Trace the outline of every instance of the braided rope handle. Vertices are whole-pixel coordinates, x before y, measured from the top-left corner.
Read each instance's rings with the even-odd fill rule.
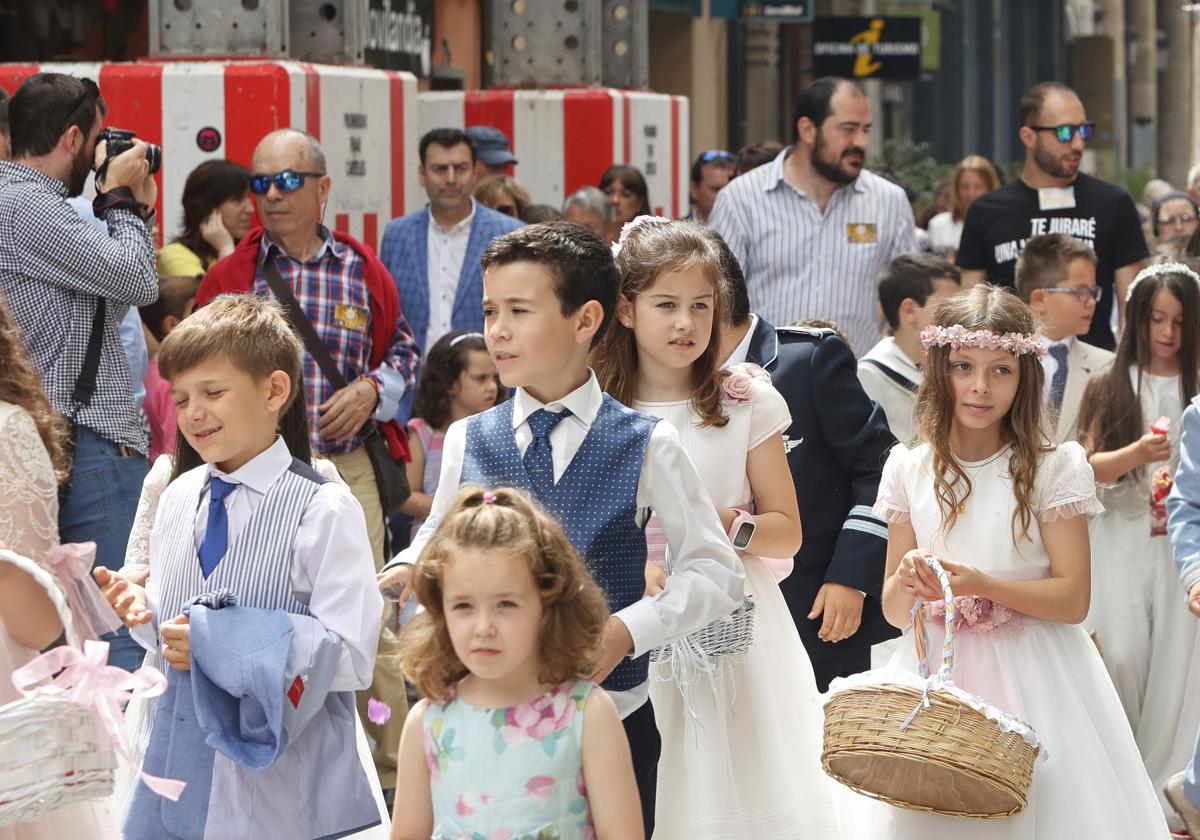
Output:
[[[947,574],[936,557],[931,555],[924,558],[925,562],[935,573],[941,586],[946,607],[944,623],[945,637],[938,676],[946,680],[951,679],[954,664],[955,642],[955,633],[957,610]],[[924,599],[918,596],[913,607],[914,639],[922,678],[928,678],[927,652],[928,640],[924,615]]]
[[[32,576],[45,590],[53,603],[63,625],[67,640],[75,647],[80,646],[66,599],[58,585],[56,578],[48,571],[32,560],[8,549],[0,549],[0,561],[13,565]]]

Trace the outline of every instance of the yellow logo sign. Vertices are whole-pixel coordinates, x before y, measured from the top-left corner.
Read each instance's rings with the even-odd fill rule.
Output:
[[[881,43],[880,42],[885,23],[882,18],[871,19],[868,29],[861,32],[851,38],[851,43],[863,45],[856,56],[853,71],[854,77],[861,78],[869,76],[879,71],[883,64],[872,56],[870,45]]]

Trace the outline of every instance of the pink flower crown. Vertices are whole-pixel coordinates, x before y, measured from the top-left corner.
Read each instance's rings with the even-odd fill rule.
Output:
[[[1001,350],[1016,355],[1031,354],[1041,358],[1048,352],[1039,335],[1033,334],[1007,333],[1000,336],[988,330],[968,330],[964,325],[954,325],[947,327],[931,325],[923,329],[920,335],[922,346],[927,350],[937,346],[949,346],[955,349],[969,347],[991,350]]]

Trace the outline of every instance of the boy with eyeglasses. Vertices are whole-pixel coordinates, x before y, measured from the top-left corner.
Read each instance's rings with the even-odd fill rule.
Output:
[[[1017,259],[1031,237],[1048,234],[1065,234],[1083,241],[1095,251],[1095,283],[1103,290],[1084,340],[1095,346],[1111,350],[1115,344],[1110,324],[1112,312],[1123,310],[1124,292],[1149,254],[1134,199],[1122,188],[1080,172],[1082,156],[1095,131],[1077,94],[1070,88],[1058,82],[1043,82],[1029,89],[1020,101],[1018,134],[1026,154],[1019,178],[974,200],[966,216],[955,262],[963,272],[963,287],[985,280],[1013,288]]]
[[[1096,255],[1087,244],[1063,233],[1033,237],[1027,241],[1015,269],[1017,294],[1035,310],[1042,324],[1043,341],[1050,351],[1041,359],[1046,374],[1043,392],[1049,412],[1050,431],[1055,443],[1078,439],[1077,421],[1085,389],[1089,380],[1106,370],[1114,357],[1112,352],[1091,345],[1076,338],[1087,334],[1103,293],[1096,283]]]

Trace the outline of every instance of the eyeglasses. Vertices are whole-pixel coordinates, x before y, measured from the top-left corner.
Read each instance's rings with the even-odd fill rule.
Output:
[[[249,181],[250,191],[257,195],[264,195],[269,191],[272,181],[280,192],[287,193],[294,192],[303,186],[306,177],[321,177],[326,174],[322,172],[300,172],[288,169],[274,174],[252,174]]]
[[[1186,212],[1181,214],[1157,220],[1159,228],[1168,227],[1183,227],[1196,220],[1198,215]]]
[[[517,217],[517,209],[514,205],[508,204],[500,204],[491,209],[493,209],[497,212],[513,217]]]
[[[1053,131],[1060,142],[1066,143],[1071,141],[1077,131],[1082,140],[1088,141],[1094,136],[1096,125],[1090,121],[1078,124],[1062,124],[1055,126],[1029,126],[1033,131]]]
[[[728,150],[709,150],[702,153],[698,159],[701,164],[705,164],[719,160],[733,162],[734,156]]]
[[[1083,286],[1073,288],[1046,288],[1041,290],[1046,293],[1062,293],[1074,295],[1079,302],[1085,304],[1090,301],[1099,301],[1103,290],[1097,286],[1089,287]]]

